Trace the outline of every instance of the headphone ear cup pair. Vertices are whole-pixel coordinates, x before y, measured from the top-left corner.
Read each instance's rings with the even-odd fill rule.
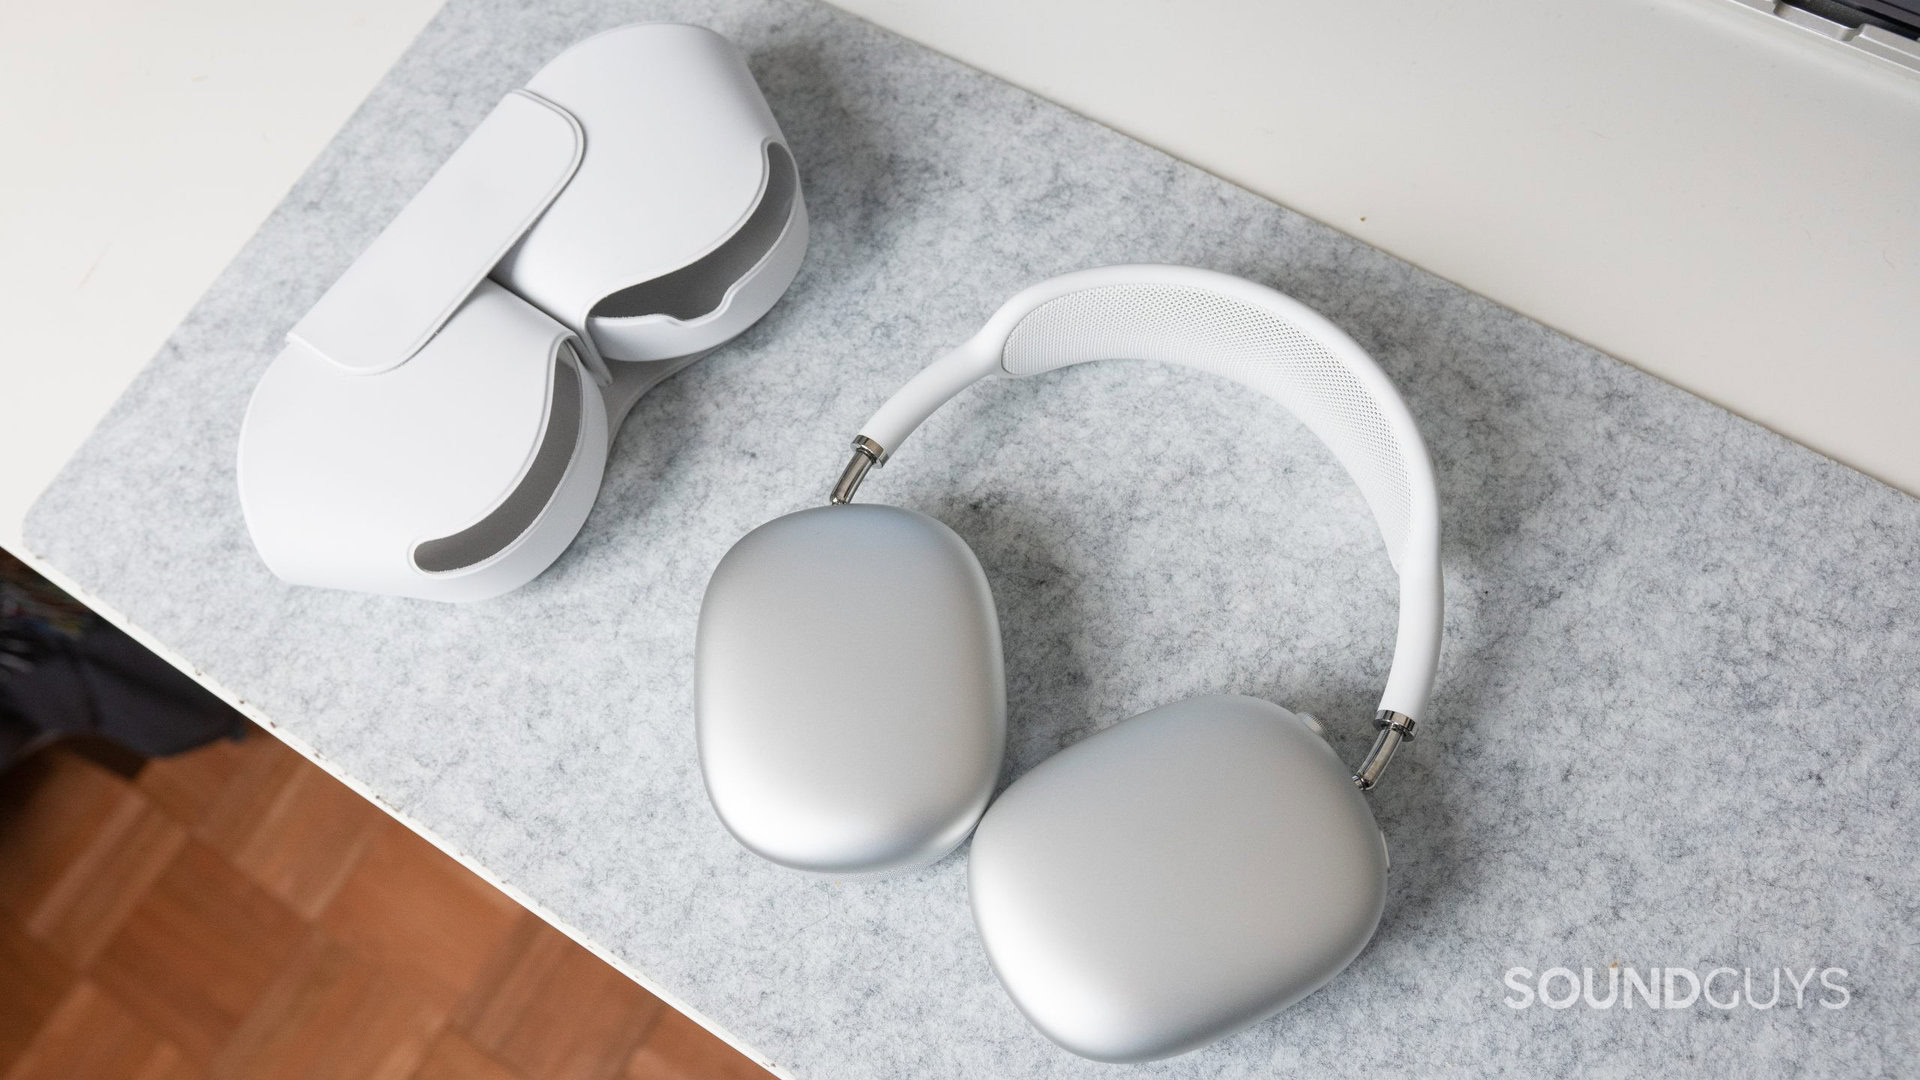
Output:
[[[1248,696],[1205,696],[1151,710],[1079,742],[1030,770],[987,807],[1005,749],[1005,687],[998,625],[984,572],[963,540],[932,517],[886,505],[848,503],[791,513],[750,532],[721,560],[705,595],[698,632],[696,682],[698,738],[704,782],[722,822],[745,847],[783,866],[838,877],[902,872],[939,860],[975,830],[968,871],[973,912],[992,967],[1021,1011],[1045,1034],[1072,1052],[1107,1062],[1143,1061],[1189,1051],[1272,1014],[1333,978],[1368,942],[1383,911],[1387,851],[1365,800],[1313,721]]]

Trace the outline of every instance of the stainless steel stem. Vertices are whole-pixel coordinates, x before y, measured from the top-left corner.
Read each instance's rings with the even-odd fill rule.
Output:
[[[830,497],[830,504],[838,505],[850,502],[869,470],[885,456],[885,451],[879,444],[864,436],[857,436],[853,442],[854,454],[833,488]]]
[[[1415,726],[1414,718],[1389,710],[1382,710],[1376,715],[1375,724],[1379,731],[1373,746],[1352,778],[1355,786],[1364,791],[1372,789],[1384,773],[1401,743],[1412,740]]]

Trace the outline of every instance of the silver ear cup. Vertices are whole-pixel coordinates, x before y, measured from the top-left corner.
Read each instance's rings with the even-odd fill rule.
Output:
[[[1005,688],[998,625],[984,573],[962,539],[931,517],[889,506],[860,504],[814,508],[783,516],[742,538],[715,569],[703,603],[697,640],[696,709],[702,773],[714,807],[730,832],[748,849],[787,867],[833,876],[909,870],[937,860],[965,839],[987,804],[1005,752]]]
[[[1249,1025],[1309,994],[1344,968],[1370,940],[1384,907],[1386,864],[1385,842],[1343,762],[1307,722],[1272,703],[1239,696],[1210,696],[1169,705],[1124,721],[1057,754],[1018,779],[987,811],[969,851],[971,905],[992,967],[1020,1010],[1047,1036],[1075,1053],[1101,1061],[1134,1062],[1181,1054]]]

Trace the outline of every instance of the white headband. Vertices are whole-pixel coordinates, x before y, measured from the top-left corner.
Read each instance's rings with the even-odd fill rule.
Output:
[[[1412,416],[1388,377],[1357,343],[1317,312],[1274,290],[1219,272],[1177,266],[1119,265],[1066,274],[1030,287],[1004,304],[972,339],[928,366],[881,406],[855,439],[855,456],[834,492],[834,502],[848,501],[869,468],[885,462],[923,421],[960,391],[989,375],[1025,376],[1101,359],[1144,359],[1180,364],[1232,379],[1277,400],[1326,443],[1360,488],[1375,518],[1402,587],[1395,652],[1379,706],[1380,738],[1355,780],[1369,788],[1400,741],[1411,736],[1415,719],[1424,713],[1437,670],[1443,611],[1437,495],[1431,460]]]

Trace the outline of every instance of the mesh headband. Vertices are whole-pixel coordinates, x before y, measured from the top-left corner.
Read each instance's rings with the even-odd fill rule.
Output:
[[[1130,284],[1091,288],[1047,301],[1019,322],[1003,348],[1002,369],[1015,376],[1033,375],[1084,362],[1105,359],[1134,359],[1173,363],[1220,375],[1279,400],[1328,446],[1357,483],[1373,513],[1394,565],[1400,567],[1414,511],[1407,456],[1381,406],[1344,362],[1316,336],[1265,309],[1214,292],[1176,285]]]
[[[1380,704],[1380,724],[1410,738],[1413,719],[1424,713],[1438,661],[1442,606],[1437,495],[1430,459],[1411,414],[1388,378],[1358,344],[1319,314],[1280,293],[1229,275],[1186,267],[1139,265],[1108,267],[1060,276],[1024,291],[1004,305],[975,337],[925,369],[884,404],[855,439],[856,454],[834,495],[835,502],[848,500],[869,467],[884,463],[915,428],[954,395],[980,379],[997,374],[1028,376],[1099,359],[1137,359],[1173,363],[1229,378],[1280,402],[1326,444],[1360,487],[1401,581],[1400,615],[1394,658]]]

